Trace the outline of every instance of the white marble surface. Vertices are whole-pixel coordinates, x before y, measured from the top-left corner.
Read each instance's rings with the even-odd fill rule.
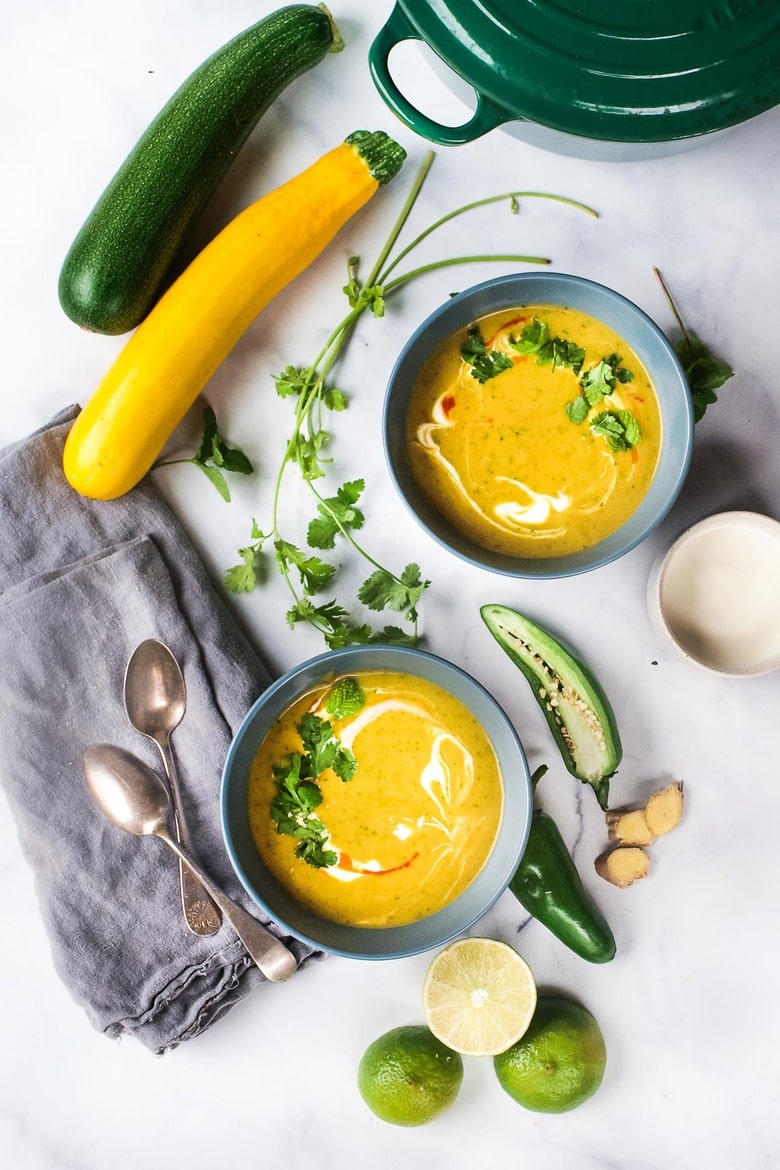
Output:
[[[692,470],[679,502],[654,537],[619,562],[580,579],[537,585],[493,577],[450,559],[423,534],[396,500],[381,454],[380,413],[385,380],[398,349],[421,318],[451,292],[507,265],[431,276],[399,298],[383,321],[363,321],[338,376],[354,403],[337,421],[336,473],[368,477],[366,544],[396,565],[414,557],[434,583],[425,605],[426,645],[464,666],[491,688],[516,722],[533,765],[554,758],[551,740],[524,684],[481,627],[477,607],[489,599],[514,604],[565,631],[595,667],[614,703],[627,752],[613,793],[629,802],[671,777],[685,780],[688,804],[683,827],[655,846],[652,877],[624,893],[601,882],[591,868],[604,836],[596,804],[557,764],[544,792],[618,938],[619,957],[602,969],[568,954],[538,923],[528,924],[511,895],[505,895],[478,930],[518,943],[541,983],[579,995],[601,1021],[610,1053],[600,1093],[577,1112],[558,1118],[527,1114],[500,1091],[489,1062],[469,1061],[461,1097],[448,1115],[426,1128],[406,1131],[379,1123],[358,1097],[354,1075],[363,1048],[384,1029],[421,1019],[419,996],[427,956],[383,964],[329,960],[279,988],[264,987],[199,1039],[158,1060],[130,1041],[116,1045],[93,1032],[54,974],[29,875],[4,801],[0,813],[0,896],[4,905],[0,1085],[0,1165],[19,1170],[241,1166],[427,1166],[526,1165],[550,1170],[771,1167],[780,1159],[777,1047],[780,1042],[777,825],[780,814],[777,729],[780,677],[725,682],[689,665],[654,635],[643,594],[653,558],[682,526],[712,511],[747,506],[780,516],[778,269],[779,254],[780,109],[738,131],[676,158],[629,164],[587,163],[547,154],[498,132],[466,148],[440,150],[414,218],[419,227],[460,202],[517,187],[555,191],[590,202],[603,214],[598,223],[561,208],[528,203],[517,218],[503,208],[481,212],[432,243],[425,256],[505,249],[549,254],[556,268],[601,280],[632,298],[668,330],[673,324],[651,268],[662,268],[690,322],[739,372],[697,430]],[[6,179],[0,190],[4,272],[1,442],[21,436],[94,388],[122,340],[86,335],[62,316],[55,294],[59,266],[74,232],[109,175],[180,80],[213,49],[274,6],[268,1],[137,0],[132,6],[28,0],[0,16]],[[426,146],[396,123],[374,92],[366,67],[367,48],[391,4],[334,1],[348,47],[291,88],[262,122],[206,216],[202,239],[260,192],[293,174],[357,126],[395,130],[411,155],[405,174],[357,217],[324,256],[257,321],[207,388],[227,433],[250,452],[261,474],[236,488],[229,508],[191,467],[159,473],[160,483],[217,579],[246,535],[250,517],[268,515],[268,480],[288,426],[288,404],[275,399],[269,375],[288,362],[305,362],[342,311],[340,288],[347,255],[374,256]],[[313,634],[285,627],[283,589],[275,585],[231,604],[274,670],[286,669],[321,648]],[[302,494],[291,489],[291,524],[310,510]],[[433,96],[440,88],[414,68],[419,84]],[[345,591],[359,578],[347,568]]]

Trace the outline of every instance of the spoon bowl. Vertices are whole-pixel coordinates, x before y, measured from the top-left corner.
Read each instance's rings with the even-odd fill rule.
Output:
[[[120,748],[102,744],[89,747],[84,754],[84,770],[88,787],[94,801],[108,819],[118,827],[135,836],[158,835],[166,826],[169,803],[168,795],[161,781],[152,770],[130,752]]]
[[[154,772],[142,761],[126,750],[112,745],[100,744],[86,749],[83,759],[84,771],[88,788],[95,802],[110,822],[135,836],[156,836],[166,844],[203,886],[243,943],[255,964],[270,982],[284,982],[296,970],[297,961],[290,949],[264,926],[224,894],[181,845],[172,838],[167,829],[167,816],[170,804],[166,789]]]
[[[192,847],[183,813],[183,803],[171,743],[171,734],[183,719],[186,709],[186,685],[179,663],[170,649],[158,639],[148,639],[136,647],[127,665],[124,684],[125,709],[130,722],[135,729],[155,743],[160,753],[167,777],[173,814],[173,827],[177,842],[191,852]],[[198,934],[209,935],[217,932],[221,923],[219,911],[200,883],[193,876],[189,869],[179,861],[179,885],[183,914],[189,929]]]
[[[127,715],[134,728],[155,741],[168,738],[184,717],[186,706],[186,690],[182,671],[176,659],[169,649],[160,641],[149,639],[139,645],[129,660],[125,677],[124,695]]]

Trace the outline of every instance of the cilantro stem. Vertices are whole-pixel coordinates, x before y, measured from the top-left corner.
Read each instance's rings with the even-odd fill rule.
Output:
[[[310,481],[309,486],[319,502],[331,517],[340,532],[359,554],[375,568],[388,572],[393,579],[400,584],[400,578],[375,560],[355,539],[349,529],[345,527],[338,516],[329,506],[326,500]]]
[[[373,286],[379,279],[379,274],[385,261],[389,255],[412,210],[434,160],[435,152],[429,151],[425,156],[405,202],[399,215],[365,283],[369,287]]]
[[[349,261],[347,293],[351,309],[328,335],[310,366],[298,369],[291,368],[286,387],[278,390],[285,395],[296,394],[292,434],[285,447],[274,483],[270,532],[263,536],[253,524],[255,543],[240,551],[243,558],[234,587],[242,591],[256,584],[254,569],[246,556],[258,555],[264,541],[270,538],[275,546],[277,566],[296,604],[286,617],[291,625],[304,619],[322,634],[329,646],[394,637],[416,641],[418,629],[417,603],[430,582],[422,580],[417,565],[407,565],[401,577],[384,567],[353,537],[352,522],[335,507],[337,496],[330,500],[312,482],[324,474],[322,464],[328,461],[319,453],[330,437],[322,425],[324,408],[334,408],[327,395],[340,392],[326,386],[326,380],[340,357],[359,319],[369,308],[374,316],[383,316],[385,296],[420,276],[456,265],[480,262],[507,262],[517,264],[550,264],[547,258],[512,254],[459,256],[424,264],[387,279],[417,246],[440,227],[468,211],[507,199],[514,201],[522,197],[542,198],[568,205],[596,217],[598,213],[576,200],[541,192],[512,192],[473,201],[437,219],[391,258],[392,253],[414,207],[435,157],[431,150],[424,157],[402,207],[366,279],[358,281],[356,258]],[[317,503],[318,511],[375,571],[361,587],[358,598],[371,609],[390,608],[402,614],[414,630],[412,637],[393,627],[386,627],[379,635],[367,625],[354,625],[336,601],[317,606],[309,598],[320,589],[317,574],[327,583],[335,569],[284,540],[279,527],[279,512],[283,479],[290,463],[297,463],[302,476]],[[333,547],[327,543],[313,542],[311,548]],[[391,580],[398,591],[386,589]],[[336,409],[343,409],[344,395]]]
[[[690,349],[691,341],[690,336],[669,289],[659,269],[655,266],[653,270],[660,284],[672,312],[680,329],[686,344]]]
[[[530,263],[532,264],[547,265],[551,263],[550,259],[541,257],[525,256],[510,254],[489,254],[457,257],[441,261],[437,261],[411,270],[395,278],[384,286],[385,295],[411,280],[429,272],[448,267],[468,263],[489,261],[496,262]]]
[[[531,197],[552,200],[575,208],[597,218],[599,213],[581,202],[565,197],[542,192],[530,191],[515,191],[485,198],[468,203],[448,213],[430,225],[397,254],[390,265],[386,268],[379,279],[381,283],[385,282],[388,276],[398,264],[403,259],[424,240],[444,224],[469,211],[504,200],[512,200]]]

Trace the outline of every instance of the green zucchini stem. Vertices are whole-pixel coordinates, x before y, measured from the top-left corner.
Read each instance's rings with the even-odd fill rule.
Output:
[[[320,3],[316,6],[326,15],[330,24],[332,36],[332,43],[328,51],[332,53],[337,53],[342,51],[345,46],[345,42],[329,9],[324,3]]]

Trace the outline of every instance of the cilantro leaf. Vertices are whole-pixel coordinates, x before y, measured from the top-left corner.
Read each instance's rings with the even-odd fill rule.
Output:
[[[309,481],[320,478],[325,474],[320,453],[330,440],[331,436],[327,431],[320,429],[307,436],[299,434],[294,443],[289,444],[291,457],[298,465],[304,480]]]
[[[549,362],[554,370],[559,367],[570,368],[577,374],[580,370],[586,353],[583,348],[578,346],[573,342],[565,339],[553,338],[540,354],[536,361]]]
[[[324,801],[319,781],[324,772],[331,770],[345,783],[352,779],[358,765],[353,753],[338,740],[329,721],[307,711],[296,725],[303,750],[291,753],[286,759],[272,766],[277,793],[271,801],[270,812],[278,832],[296,838],[295,855],[316,868],[330,867],[338,862],[338,852],[327,847],[330,838],[327,828],[314,812]]]
[[[601,412],[592,419],[590,425],[591,432],[595,435],[601,435],[606,439],[609,449],[615,452],[625,451],[638,445],[641,440],[641,433],[638,422],[632,412],[628,410],[611,410]]]
[[[345,411],[348,405],[348,397],[340,390],[334,387],[326,387],[323,392],[322,400],[327,409],[337,412]]]
[[[712,356],[704,344],[697,336],[690,334],[676,345],[676,352],[683,366],[684,371],[691,392],[695,422],[701,421],[709,405],[718,402],[715,390],[719,389],[734,375],[734,371],[724,362]]]
[[[370,639],[371,643],[378,644],[385,644],[414,647],[417,643],[415,635],[395,626],[391,626],[385,625],[383,629],[372,634]]]
[[[621,365],[622,359],[620,355],[614,353],[603,358],[595,365],[584,372],[580,379],[582,391],[591,406],[596,406],[607,396],[613,393],[617,382],[624,383],[632,381],[634,376],[632,372]]]
[[[281,375],[274,375],[277,394],[283,398],[300,394],[307,386],[312,376],[312,370],[305,368],[297,368],[289,364]]]
[[[374,317],[378,318],[382,318],[385,313],[384,287],[379,285],[369,287],[365,287],[360,294],[360,303],[370,309]]]
[[[713,356],[698,336],[687,329],[669,289],[659,269],[655,266],[654,270],[682,334],[682,338],[675,345],[676,352],[681,362],[691,394],[695,422],[700,421],[706,412],[707,408],[718,400],[714,391],[721,388],[734,374],[733,369],[726,363]]]
[[[328,696],[325,705],[326,710],[334,719],[338,720],[359,712],[365,704],[365,692],[356,678],[350,676],[339,680],[333,687]]]
[[[311,594],[319,592],[329,584],[335,572],[335,567],[323,561],[319,557],[311,556],[296,546],[279,538],[274,545],[277,562],[283,572],[288,571],[291,565],[298,570],[302,584],[306,593]]]
[[[357,307],[359,301],[361,290],[358,278],[359,260],[359,256],[352,256],[348,258],[347,267],[347,283],[343,286],[342,290],[347,297],[349,305],[353,308]]]
[[[588,415],[590,409],[590,405],[584,394],[580,393],[574,400],[566,405],[565,412],[570,421],[576,424],[580,424],[584,422]]]
[[[538,354],[547,342],[549,335],[549,327],[546,322],[541,322],[537,318],[533,318],[532,322],[524,327],[519,336],[510,335],[509,340],[510,344],[521,354],[533,355]]]
[[[294,854],[317,868],[333,865],[338,861],[338,855],[335,851],[326,849],[329,834],[324,825],[312,812],[322,803],[322,794],[317,783],[307,777],[309,769],[301,752],[293,752],[284,763],[275,765],[273,769],[277,792],[270,805],[271,816],[279,833],[299,839]]]
[[[417,617],[416,605],[430,582],[422,581],[418,564],[410,563],[403,571],[400,577],[395,576],[385,569],[378,569],[363,582],[358,593],[358,599],[371,610],[378,611],[388,608],[397,612],[406,610],[411,621]]]
[[[510,335],[509,342],[519,353],[533,356],[538,364],[551,364],[554,371],[559,367],[570,368],[579,373],[585,356],[584,349],[569,340],[556,337],[550,337],[548,324],[533,317],[532,322],[524,327],[519,336]]]
[[[484,383],[512,366],[512,360],[505,354],[499,351],[488,350],[478,326],[474,325],[470,328],[468,336],[461,346],[461,355],[464,361],[470,365],[472,374],[479,383]]]
[[[321,500],[318,506],[318,516],[310,522],[307,532],[307,540],[310,547],[320,549],[334,548],[335,538],[339,531],[361,528],[365,519],[363,513],[355,506],[365,488],[365,481],[360,479],[344,483],[337,491],[335,496]]]
[[[262,548],[265,541],[268,537],[259,528],[256,522],[253,518],[251,533],[252,542],[245,547],[238,550],[238,555],[241,559],[240,563],[228,569],[225,574],[224,581],[227,589],[236,593],[252,591],[256,586],[262,562]]]
[[[614,373],[612,367],[606,360],[602,359],[594,366],[584,372],[580,380],[582,392],[590,406],[596,406],[607,396],[612,393],[615,383]]]
[[[312,829],[309,839],[300,841],[294,851],[296,856],[304,860],[313,867],[320,868],[326,868],[335,865],[338,860],[338,855],[335,851],[324,848],[323,842],[327,839],[325,834],[321,835]]]

